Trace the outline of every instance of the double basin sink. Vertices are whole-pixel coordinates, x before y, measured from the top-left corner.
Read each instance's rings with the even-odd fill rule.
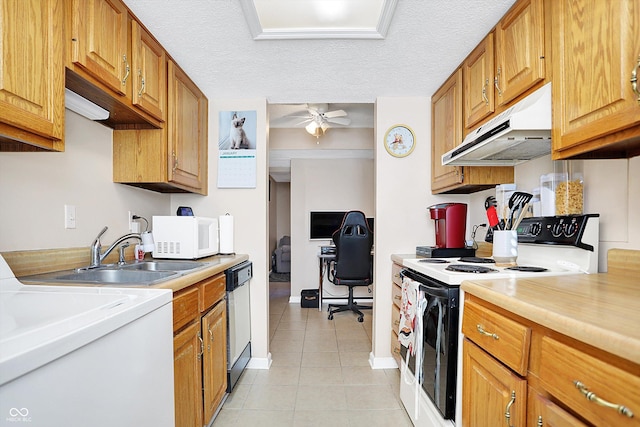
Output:
[[[131,262],[123,265],[111,264],[93,268],[83,268],[21,277],[20,281],[27,283],[73,283],[84,284],[123,285],[151,286],[198,270],[206,267],[207,263],[192,261],[154,261]]]

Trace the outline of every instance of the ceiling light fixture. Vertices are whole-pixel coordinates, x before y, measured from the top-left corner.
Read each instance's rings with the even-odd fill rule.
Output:
[[[317,137],[317,142],[319,145],[319,137],[323,135],[329,127],[327,123],[320,119],[315,119],[317,120],[311,121],[306,127],[305,125],[305,130],[311,135]]]
[[[97,105],[83,97],[65,88],[65,108],[75,112],[91,120],[106,120],[109,116],[109,111]]]

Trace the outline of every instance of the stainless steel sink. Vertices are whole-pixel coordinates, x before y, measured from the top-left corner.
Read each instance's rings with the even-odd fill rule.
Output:
[[[113,286],[118,285],[126,285],[149,286],[187,274],[207,266],[207,263],[192,261],[143,261],[130,264],[118,265],[113,264],[91,269],[82,268],[74,270],[68,270],[22,277],[18,280],[27,283],[54,283],[58,284],[65,283],[93,284]]]
[[[192,261],[142,261],[144,262],[139,262],[122,266],[123,269],[134,270],[163,271],[182,271],[199,269],[205,266],[205,263]]]
[[[150,285],[162,280],[166,280],[172,276],[178,276],[179,274],[173,271],[147,271],[124,269],[97,269],[71,273],[54,277],[56,281],[68,282],[66,281],[85,283],[127,284],[139,284]]]

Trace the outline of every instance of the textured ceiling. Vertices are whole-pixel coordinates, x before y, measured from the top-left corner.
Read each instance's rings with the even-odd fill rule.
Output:
[[[430,96],[511,6],[515,0],[399,0],[385,40],[253,40],[238,0],[124,0],[130,8],[206,94],[210,98],[247,98],[264,97],[271,103],[306,103],[313,102],[348,103],[373,103],[378,96]]]
[[[377,97],[431,96],[435,91],[508,10],[515,0],[398,0],[385,40],[343,39],[279,40],[254,40],[239,0],[123,0],[210,99],[266,98],[269,104],[270,126],[283,127],[275,121],[289,111],[298,109],[299,104],[316,103],[338,104],[353,117],[355,123],[368,123],[364,127],[373,127],[373,104]],[[273,167],[275,162],[270,158],[271,175],[278,169],[280,174],[278,180],[288,180],[288,171]],[[298,156],[300,151],[280,150],[278,154],[287,158]],[[344,149],[334,152],[348,156],[353,154]],[[324,148],[319,143],[317,152]],[[277,106],[272,104],[298,104]]]

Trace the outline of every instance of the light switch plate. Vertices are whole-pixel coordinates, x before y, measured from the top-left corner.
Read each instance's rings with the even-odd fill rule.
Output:
[[[73,205],[64,205],[65,223],[65,228],[68,229],[75,229],[76,227],[76,207]]]

